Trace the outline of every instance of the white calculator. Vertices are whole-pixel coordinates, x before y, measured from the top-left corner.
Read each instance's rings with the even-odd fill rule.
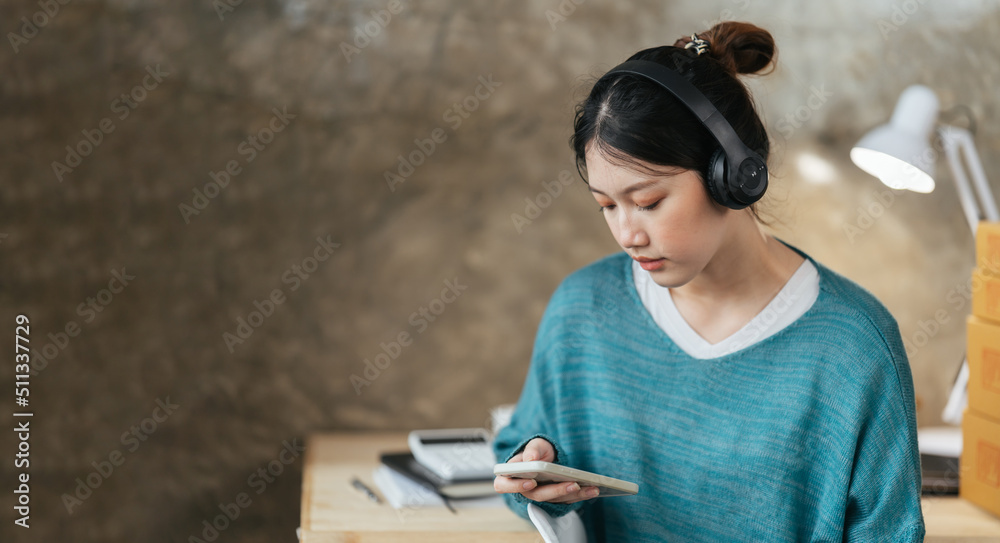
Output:
[[[445,480],[482,479],[494,479],[493,468],[496,462],[492,446],[492,437],[488,430],[481,428],[458,428],[456,429],[432,429],[411,431],[408,436],[408,444],[415,460]]]

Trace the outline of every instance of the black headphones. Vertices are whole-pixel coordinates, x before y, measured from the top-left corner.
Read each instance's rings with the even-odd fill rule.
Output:
[[[722,114],[697,88],[678,72],[656,62],[641,60],[629,60],[608,71],[603,77],[617,73],[627,73],[640,76],[657,83],[672,94],[698,117],[720,145],[710,159],[706,181],[707,190],[715,202],[733,209],[742,209],[759,200],[766,190],[768,183],[767,165],[760,156],[745,145]],[[690,62],[690,57],[676,56],[680,62]]]

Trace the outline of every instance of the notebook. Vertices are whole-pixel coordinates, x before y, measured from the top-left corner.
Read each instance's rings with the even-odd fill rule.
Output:
[[[385,465],[379,465],[373,472],[373,479],[376,485],[389,504],[395,509],[407,509],[425,507],[442,506],[446,505],[443,497],[429,487],[419,483],[399,473]],[[506,507],[502,496],[494,491],[490,496],[447,500],[454,509],[462,509],[484,507]]]
[[[493,476],[481,479],[454,481],[444,479],[425,467],[416,460],[410,451],[403,452],[389,452],[380,454],[381,463],[416,483],[439,493],[450,499],[482,497],[496,495]]]

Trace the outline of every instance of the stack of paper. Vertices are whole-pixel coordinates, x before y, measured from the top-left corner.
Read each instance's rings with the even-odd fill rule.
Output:
[[[373,472],[373,480],[385,498],[396,509],[435,506],[445,506],[444,499],[438,493],[414,481],[383,464],[378,466]],[[449,499],[451,506],[456,509],[463,509],[483,507],[506,507],[501,494],[496,494],[491,496],[472,498]]]
[[[396,472],[382,463],[373,472],[374,481],[387,501],[395,508],[427,506],[444,506],[444,499],[435,492]]]

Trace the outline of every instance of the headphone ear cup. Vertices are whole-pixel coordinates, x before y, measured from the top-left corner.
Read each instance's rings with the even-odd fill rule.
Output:
[[[706,187],[710,195],[715,202],[726,207],[732,207],[734,203],[729,196],[726,178],[726,156],[721,146],[713,154],[710,159],[707,172]]]

